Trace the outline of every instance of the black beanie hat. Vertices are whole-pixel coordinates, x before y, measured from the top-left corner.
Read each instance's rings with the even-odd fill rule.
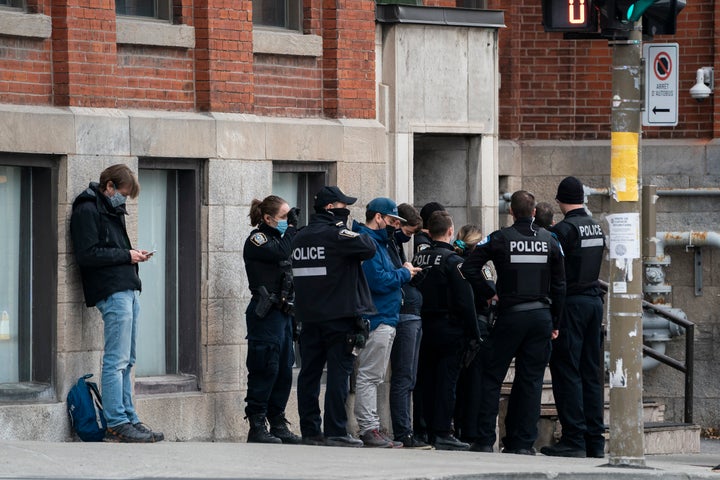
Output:
[[[570,176],[563,179],[558,186],[556,198],[559,202],[572,205],[584,203],[584,191],[582,182],[575,177]]]
[[[446,211],[445,207],[441,204],[437,202],[430,202],[425,204],[420,211],[420,215],[423,221],[424,228],[427,228],[428,221],[431,215],[436,211]]]

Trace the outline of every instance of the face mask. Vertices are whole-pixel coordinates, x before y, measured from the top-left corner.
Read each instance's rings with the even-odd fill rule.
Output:
[[[342,220],[346,219],[350,214],[350,210],[346,208],[334,208],[326,210],[335,216]]]
[[[409,242],[411,239],[411,237],[406,235],[403,231],[402,229],[399,229],[394,232],[394,236],[395,240],[398,244],[403,244]]]
[[[113,196],[109,197],[109,200],[111,204],[114,208],[116,208],[126,203],[126,197],[120,193],[116,191],[116,192]]]
[[[286,220],[279,220],[276,228],[280,233],[282,235],[285,233],[288,227],[288,221]]]
[[[393,238],[393,237],[395,234],[396,230],[394,227],[390,226],[386,226],[385,229],[389,238]]]

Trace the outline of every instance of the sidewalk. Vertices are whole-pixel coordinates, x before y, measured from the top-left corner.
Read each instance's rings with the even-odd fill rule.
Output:
[[[717,445],[713,444],[700,454],[647,456],[645,469],[608,467],[607,459],[577,459],[546,457],[539,454],[535,457],[497,453],[489,454],[465,452],[425,451],[394,449],[365,449],[236,443],[185,443],[165,442],[143,445],[133,444],[14,442],[0,441],[0,479],[143,479],[147,478],[200,479],[357,479],[463,479],[556,479],[685,479],[720,478],[720,474],[709,470],[720,462]]]

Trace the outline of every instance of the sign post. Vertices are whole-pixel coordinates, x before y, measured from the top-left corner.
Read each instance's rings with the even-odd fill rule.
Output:
[[[669,43],[665,44],[643,44],[643,56],[645,60],[645,108],[643,114],[643,126],[676,126],[678,122],[678,73],[679,69],[678,58],[678,51],[679,47],[677,43]]]

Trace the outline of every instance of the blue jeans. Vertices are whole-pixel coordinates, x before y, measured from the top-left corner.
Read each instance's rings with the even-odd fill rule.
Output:
[[[396,325],[396,333],[391,352],[391,364],[392,372],[389,399],[393,433],[395,438],[400,438],[412,432],[411,411],[411,393],[415,386],[420,345],[422,334],[420,317],[416,319],[402,321]]]
[[[139,313],[139,292],[130,290],[117,292],[98,302],[96,306],[102,315],[104,324],[104,351],[101,383],[102,387],[103,407],[108,426],[113,427],[126,423],[135,423],[139,422],[132,400],[133,385],[132,385],[131,370],[136,358],[136,347],[137,325]]]

